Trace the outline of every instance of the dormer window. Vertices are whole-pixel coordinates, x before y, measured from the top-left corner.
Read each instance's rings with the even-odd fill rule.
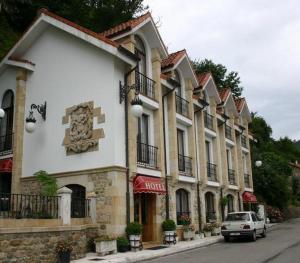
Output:
[[[140,73],[141,73],[146,76],[147,71],[146,54],[146,50],[143,42],[140,37],[136,36],[135,37],[135,43],[136,41],[135,49],[135,53],[140,59],[138,67]]]
[[[176,93],[179,97],[182,97],[181,82],[181,80],[179,74],[177,70],[175,70],[174,73],[174,79],[177,83],[178,81],[179,86],[175,88],[177,89],[175,91]]]

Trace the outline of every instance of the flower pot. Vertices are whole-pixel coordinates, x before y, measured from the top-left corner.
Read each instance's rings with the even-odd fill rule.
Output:
[[[175,231],[164,231],[165,239],[166,242],[174,242],[175,238]]]
[[[70,263],[70,258],[71,252],[69,251],[65,251],[67,252],[59,252],[58,255],[58,262],[61,263]]]
[[[201,232],[199,235],[201,240],[202,239],[204,238],[204,233]]]
[[[200,239],[200,234],[195,234],[195,238],[193,239],[198,240]]]
[[[96,249],[96,253],[97,253],[102,256],[103,256],[110,253],[116,253],[117,251],[117,244],[116,240],[111,240],[107,241],[95,241]]]
[[[211,237],[211,232],[204,231],[204,236],[207,237]]]
[[[213,228],[212,233],[213,236],[216,236],[220,234],[221,232],[221,227],[215,227],[217,228]]]
[[[141,243],[140,244],[141,240],[141,235],[129,235],[129,239],[131,248],[134,250],[140,247]]]
[[[189,231],[184,231],[183,234],[185,240],[187,240],[194,239],[195,235],[195,232],[193,231],[187,230]]]

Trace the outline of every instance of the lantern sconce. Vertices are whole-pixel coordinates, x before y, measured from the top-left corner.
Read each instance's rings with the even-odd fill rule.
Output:
[[[1,107],[0,109],[0,119],[3,119],[5,116],[5,112]]]
[[[47,107],[46,101],[45,103],[40,105],[32,104],[31,105],[29,113],[29,115],[26,119],[25,130],[29,133],[35,132],[34,131],[36,127],[36,120],[33,115],[33,110],[37,110],[37,112],[41,115],[43,120],[45,121],[46,119],[46,105]]]

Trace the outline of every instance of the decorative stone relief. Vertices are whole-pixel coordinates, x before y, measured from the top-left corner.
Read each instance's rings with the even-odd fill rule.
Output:
[[[63,144],[65,147],[67,155],[80,153],[90,151],[95,151],[99,149],[99,139],[105,137],[104,131],[102,128],[93,130],[94,117],[97,117],[97,123],[99,124],[105,122],[105,115],[101,113],[101,108],[94,108],[94,104],[92,101],[79,104],[66,109],[66,113],[62,120],[62,124],[66,124],[70,123],[70,127],[66,129]]]

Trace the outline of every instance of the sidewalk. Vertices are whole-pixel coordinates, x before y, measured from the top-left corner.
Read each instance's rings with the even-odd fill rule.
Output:
[[[120,253],[104,256],[99,256],[95,253],[88,253],[86,257],[82,259],[72,261],[72,263],[90,263],[94,262],[101,261],[101,263],[120,263],[135,262],[139,262],[144,260],[148,260],[181,252],[188,250],[206,246],[219,242],[223,240],[223,236],[212,236],[214,237],[209,237],[202,239],[195,240],[189,241],[182,241],[175,245],[171,245],[166,248],[158,250],[149,250],[145,249],[141,251],[135,252]]]

